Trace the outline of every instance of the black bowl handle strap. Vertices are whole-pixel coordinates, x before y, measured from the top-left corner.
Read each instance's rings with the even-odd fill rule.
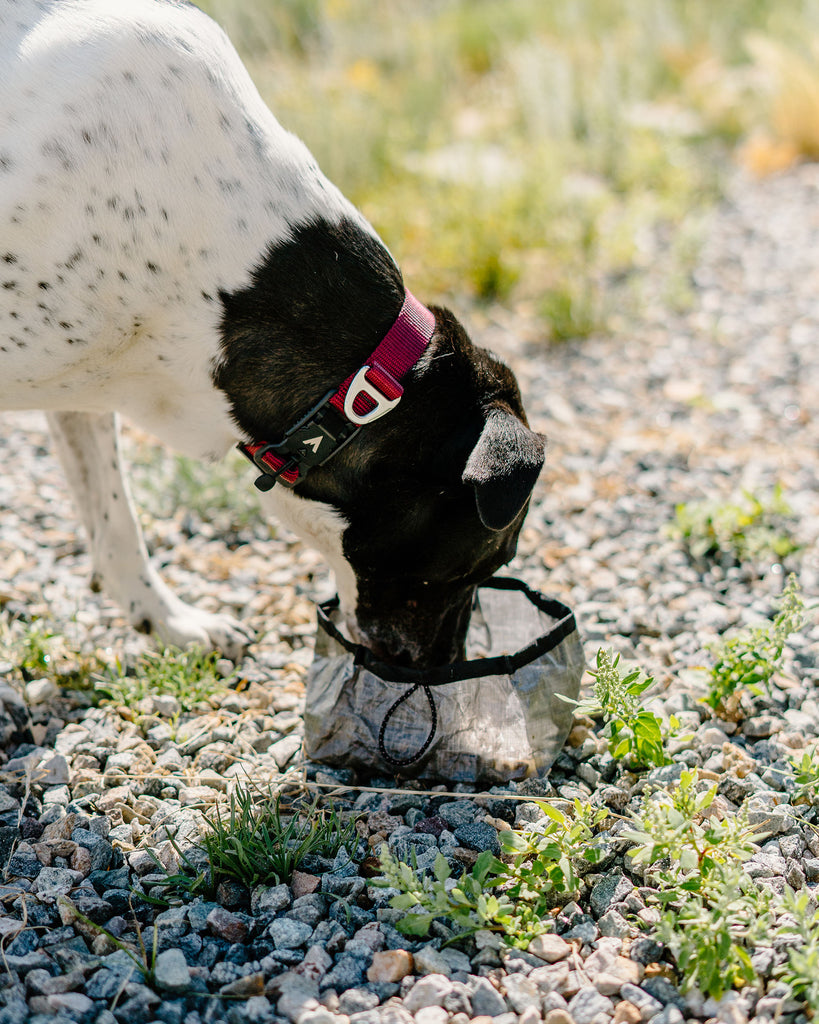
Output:
[[[379,753],[386,762],[395,767],[406,767],[418,761],[426,752],[433,740],[437,729],[437,711],[432,692],[428,686],[416,683],[393,702],[384,717],[379,731],[378,742]],[[402,758],[396,758],[387,751],[385,744],[385,736],[389,720],[402,703],[409,699],[418,689],[423,689],[428,701],[431,715],[431,723],[429,732],[426,739],[418,751],[410,757]]]

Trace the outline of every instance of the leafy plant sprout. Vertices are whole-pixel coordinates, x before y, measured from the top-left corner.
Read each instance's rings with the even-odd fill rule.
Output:
[[[709,690],[703,701],[718,714],[729,715],[737,713],[742,693],[746,691],[756,696],[767,690],[774,675],[779,670],[788,638],[802,628],[805,618],[805,608],[798,582],[794,574],[790,574],[780,599],[779,610],[772,623],[751,628],[724,639],[714,647],[715,660],[711,669]]]
[[[616,758],[628,757],[635,767],[656,766],[668,763],[669,759],[664,748],[661,720],[651,712],[641,708],[643,694],[654,682],[653,677],[641,678],[641,672],[638,668],[623,677],[618,669],[620,655],[613,656],[610,650],[602,648],[597,651],[596,668],[591,673],[595,680],[593,696],[577,702],[577,711],[595,717],[602,717],[606,723],[603,734],[607,738],[611,755]],[[679,723],[672,719],[672,727]]]

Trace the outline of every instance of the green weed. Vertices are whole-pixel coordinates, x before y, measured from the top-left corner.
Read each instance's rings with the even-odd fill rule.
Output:
[[[545,813],[545,820],[524,831],[503,831],[499,836],[505,860],[501,861],[488,852],[481,853],[472,870],[464,870],[457,880],[451,879],[451,869],[443,855],[438,854],[431,875],[420,873],[415,862],[407,865],[394,857],[385,843],[379,854],[382,877],[373,884],[399,889],[389,905],[406,913],[396,926],[403,934],[424,935],[434,920],[445,920],[456,930],[456,938],[463,938],[479,930],[499,931],[508,945],[526,948],[534,937],[549,929],[549,911],[553,906],[565,904],[577,894],[580,882],[573,862],[578,859],[590,864],[598,863],[603,854],[593,843],[596,829],[607,816],[608,811],[575,801],[572,816],[544,801],[535,801]]]
[[[670,528],[671,535],[680,538],[693,560],[726,560],[737,564],[767,560],[781,561],[799,550],[799,545],[790,534],[792,511],[784,498],[781,487],[777,484],[769,498],[761,498],[746,491],[741,502],[717,502],[685,503],[677,505],[674,524]]]
[[[614,758],[627,758],[632,767],[641,768],[669,763],[670,759],[665,751],[661,720],[651,712],[641,709],[641,697],[653,683],[653,677],[641,678],[642,674],[638,668],[622,678],[618,667],[620,655],[613,657],[610,650],[600,648],[597,653],[596,670],[590,673],[595,679],[593,695],[577,703],[577,711],[595,717],[602,717],[606,723],[602,734],[607,737],[610,752]]]
[[[97,655],[82,653],[72,648],[66,638],[55,626],[41,619],[27,621],[0,615],[0,659],[9,661],[22,682],[27,682],[35,679],[49,678],[61,686],[77,690],[91,689],[94,674],[104,669]]]
[[[218,809],[206,819],[207,830],[199,848],[207,856],[208,870],[198,869],[192,859],[177,848],[182,867],[178,873],[169,875],[164,884],[166,890],[192,896],[202,893],[211,898],[222,881],[234,880],[249,888],[264,884],[288,883],[294,873],[309,855],[333,857],[343,848],[353,853],[357,842],[354,820],[343,822],[335,809],[319,809],[317,800],[302,811],[295,810],[288,816],[282,812],[281,796],[238,788],[231,794],[229,813]]]
[[[107,702],[131,708],[147,697],[160,696],[174,696],[182,711],[189,711],[227,689],[231,677],[224,678],[215,668],[220,656],[215,652],[207,652],[193,647],[184,649],[169,647],[161,651],[147,651],[140,656],[132,672],[127,672],[119,662],[96,681],[95,688]]]
[[[800,759],[794,759],[791,763],[794,770],[794,781],[796,786],[793,796],[793,803],[819,804],[819,749],[815,748],[811,751],[804,751]]]
[[[656,899],[662,909],[657,934],[673,953],[685,987],[698,986],[704,993],[719,998],[727,989],[754,981],[755,974],[748,950],[768,934],[770,926],[769,899],[742,873],[741,864],[754,853],[754,833],[742,811],[723,820],[707,814],[718,788],[701,786],[696,771],[684,771],[675,790],[652,792],[644,800],[634,827],[622,836],[636,845],[628,854],[631,861],[650,869],[651,883],[659,889]]]
[[[381,876],[374,884],[400,890],[389,902],[392,908],[406,912],[395,926],[405,935],[426,935],[434,920],[444,920],[449,922],[460,939],[480,930],[499,931],[506,935],[518,934],[518,926],[514,905],[504,893],[496,894],[490,891],[504,883],[507,877],[504,865],[488,851],[481,853],[472,869],[463,871],[457,880],[452,879],[450,866],[443,854],[438,853],[431,874],[418,872],[413,849],[410,863],[401,862],[390,853],[387,844],[383,844],[379,857]]]
[[[749,629],[723,639],[714,649],[715,660],[711,669],[709,690],[703,701],[718,714],[737,714],[739,699],[744,691],[756,696],[768,688],[771,680],[780,667],[785,645],[789,636],[800,630],[804,622],[804,606],[796,576],[790,574],[780,600],[780,610],[770,624]]]
[[[797,940],[788,948],[788,962],[775,970],[779,979],[787,985],[792,998],[803,1001],[813,1016],[819,1009],[819,910],[816,905],[814,893],[806,888],[796,893],[787,886],[780,906],[786,916],[781,919],[776,930],[778,935]]]

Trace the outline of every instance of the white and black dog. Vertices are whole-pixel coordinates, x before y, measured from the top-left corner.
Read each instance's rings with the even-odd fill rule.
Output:
[[[306,148],[271,116],[222,30],[191,4],[168,0],[0,0],[0,409],[44,409],[88,534],[96,576],[136,625],[179,645],[194,641],[235,653],[248,638],[240,623],[187,606],[172,594],[150,566],[120,464],[117,413],[121,413],[179,451],[208,460],[218,460],[237,441],[257,464],[273,515],[321,551],[334,571],[349,627],[382,657],[427,664],[455,659],[462,646],[474,585],[512,558],[530,494],[544,459],[544,440],[528,428],[512,372],[470,341],[450,312],[423,308],[405,290],[399,269],[369,224],[322,174]]]

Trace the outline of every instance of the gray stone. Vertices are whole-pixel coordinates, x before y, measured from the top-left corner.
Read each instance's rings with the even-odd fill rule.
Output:
[[[626,919],[618,910],[610,910],[597,920],[598,926],[601,936],[608,937],[624,938],[631,933],[631,928]]]
[[[429,1006],[442,1006],[444,999],[454,991],[454,987],[449,978],[441,974],[433,973],[419,979],[413,986],[404,1000],[404,1006],[410,1013],[415,1014],[419,1009]]]
[[[474,823],[479,815],[483,813],[472,800],[459,800],[441,804],[437,813],[447,824],[454,833],[458,827]]]
[[[285,884],[274,886],[258,886],[253,889],[251,895],[251,912],[255,915],[263,915],[274,914],[282,910],[289,908],[292,902],[292,894],[289,886]]]
[[[275,992],[278,996],[276,1007],[278,1013],[295,1022],[304,1011],[317,1009],[319,1005],[318,998],[319,991],[318,984],[315,980],[289,971],[275,979]]]
[[[81,873],[68,868],[50,867],[43,867],[34,882],[33,891],[37,893],[42,897],[55,897],[67,894],[81,882],[83,877]]]
[[[253,996],[242,1002],[232,1005],[227,1014],[228,1024],[270,1024],[270,1020],[276,1020],[273,1016],[273,1008],[269,1000],[263,995]]]
[[[611,999],[599,993],[596,988],[592,987],[581,988],[569,1002],[567,1010],[577,1024],[591,1024],[598,1014],[613,1014],[614,1005]]]
[[[267,932],[277,949],[295,949],[303,947],[310,938],[313,932],[313,927],[303,922],[285,918],[278,918],[269,925]]]
[[[112,845],[104,838],[89,830],[82,828],[75,828],[71,835],[71,839],[79,845],[89,851],[91,858],[91,871],[108,869],[113,851]]]
[[[372,958],[371,951],[368,959],[346,955],[346,947],[344,953],[335,964],[320,980],[320,989],[333,988],[340,990],[362,986],[366,980],[366,970],[369,962]]]
[[[494,827],[484,822],[476,822],[474,823],[460,826],[454,830],[455,839],[463,847],[480,852],[488,850],[496,856],[500,856],[501,849],[497,831]]]
[[[685,1018],[682,1012],[673,1004],[667,1004],[661,1011],[650,1019],[650,1024],[683,1024]]]
[[[676,1006],[680,1011],[685,1012],[685,1000],[674,985],[665,978],[660,975],[644,979],[641,986],[644,991],[664,1005],[670,1004]]]
[[[506,999],[516,1013],[520,1014],[531,1008],[540,1009],[540,991],[537,985],[523,974],[508,974],[503,981]]]
[[[468,988],[474,1016],[485,1015],[495,1017],[508,1011],[508,1007],[503,997],[491,984],[486,978],[478,978],[474,982],[470,980]]]
[[[156,985],[159,989],[172,995],[178,995],[183,993],[190,987],[190,971],[184,955],[179,949],[169,948],[158,954],[155,967],[155,975]]]
[[[590,894],[589,901],[591,909],[596,918],[600,918],[616,903],[622,902],[635,888],[633,883],[628,877],[621,873],[611,873],[595,884]]]
[[[338,1009],[340,1013],[350,1015],[370,1010],[377,1006],[380,1001],[378,996],[371,990],[361,987],[352,987],[340,993]]]

